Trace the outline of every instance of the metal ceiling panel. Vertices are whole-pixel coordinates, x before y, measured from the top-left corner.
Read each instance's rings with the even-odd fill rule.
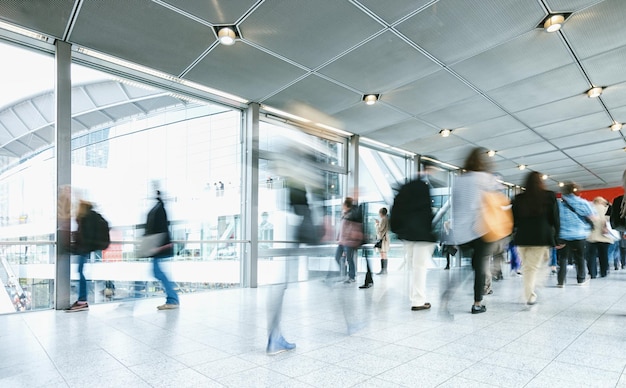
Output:
[[[83,1],[69,40],[73,43],[174,75],[179,75],[201,55],[216,39],[212,28],[148,0],[110,0],[106,1]]]
[[[507,115],[490,119],[459,128],[455,130],[455,135],[461,137],[470,142],[478,143],[487,138],[503,135],[519,131],[527,128],[521,123],[512,117]]]
[[[502,157],[511,160],[515,160],[521,164],[525,164],[524,157],[531,155],[539,154],[554,151],[557,149],[554,146],[548,143],[542,142],[536,142],[538,143],[527,144],[523,146],[516,147],[512,147],[502,150],[498,150],[498,154]]]
[[[563,136],[552,140],[553,144],[562,149],[566,149],[579,146],[606,142],[621,138],[621,135],[606,128],[588,131],[584,133]]]
[[[328,117],[324,117],[337,111],[346,109],[362,100],[362,95],[338,85],[316,75],[310,75],[263,101],[266,104],[278,109],[303,117],[313,120],[324,122],[328,122]]]
[[[47,122],[53,122],[55,119],[55,109],[54,98],[52,93],[48,93],[43,95],[37,96],[32,99],[32,104],[37,110],[37,112],[43,116]]]
[[[427,125],[426,124],[414,119],[409,119],[409,120],[402,122],[367,133],[367,137],[379,141],[395,146],[427,137],[437,134],[439,130]]]
[[[335,114],[335,118],[341,122],[350,124],[344,127],[345,130],[356,134],[365,134],[389,125],[405,121],[410,118],[410,116],[388,107],[383,104],[368,105],[361,103]]]
[[[601,2],[605,0],[544,0],[548,7],[551,12],[572,12],[580,10]]]
[[[441,67],[424,55],[410,46],[403,40],[391,32],[385,32],[320,69],[318,72],[331,78],[339,80],[343,83],[364,93],[383,93],[405,84],[433,73]]]
[[[623,106],[619,108],[615,108],[611,110],[612,115],[615,120],[621,123],[626,123],[626,106]],[[623,129],[622,131],[624,133],[625,133]]]
[[[27,1],[0,1],[0,19],[56,38],[62,39],[70,18],[74,3],[74,0],[31,0]]]
[[[578,147],[572,148],[567,149],[566,153],[571,156],[578,159],[579,157],[590,156],[595,156],[596,160],[600,158],[605,158],[607,152],[619,150],[623,150],[624,146],[624,139],[617,139],[615,140],[592,144],[586,144],[582,146]]]
[[[29,131],[29,129],[12,108],[10,108],[0,112],[0,121],[10,134],[15,137],[20,137]]]
[[[435,111],[455,102],[463,100],[472,96],[476,95],[476,92],[444,69],[435,73],[403,86],[383,95],[382,99],[387,102],[411,114],[418,114]]]
[[[439,60],[449,65],[477,54],[535,28],[536,24],[546,15],[539,2],[529,1],[507,0],[483,0],[481,1],[439,1],[397,26],[397,29],[418,45],[422,47]]]
[[[88,111],[96,109],[96,105],[89,95],[83,87],[73,87],[72,90],[71,108],[72,114],[79,114],[82,112]]]
[[[168,3],[178,8],[199,18],[207,21],[213,24],[220,25],[233,25],[240,19],[242,15],[246,14],[258,0],[239,0],[235,1],[229,0],[224,1],[188,0],[162,0],[163,2]]]
[[[48,123],[42,115],[38,111],[31,102],[32,101],[28,100],[14,106],[13,111],[30,131],[31,131],[37,128],[44,126]]]
[[[513,146],[520,146],[528,144],[535,144],[544,140],[541,137],[530,130],[526,129],[520,131],[498,136],[495,133],[488,137],[484,138],[481,142],[481,146],[482,146],[488,149],[495,150],[499,152]]]
[[[100,107],[127,101],[129,100],[125,92],[117,82],[106,82],[102,83],[98,83],[89,85],[85,85],[82,87],[89,98],[96,106]]]
[[[483,91],[487,91],[564,66],[573,62],[571,55],[557,34],[549,34],[537,28],[516,38],[467,59],[452,66],[455,71]],[[501,60],[506,57],[506,61]]]
[[[262,102],[263,98],[276,93],[292,82],[306,74],[306,71],[255,48],[242,42],[233,46],[218,45],[186,74],[184,78],[219,90],[227,90],[232,94],[244,97],[253,101]]]
[[[598,54],[626,45],[626,24],[623,22],[626,17],[626,13],[623,0],[606,0],[597,4],[571,16],[564,25],[562,30],[576,54],[582,60],[586,59]]]
[[[582,61],[582,65],[594,85],[599,85],[604,87],[624,82],[626,81],[626,73],[623,69],[626,62],[626,46],[623,46],[617,49],[598,55],[592,57]]]
[[[605,104],[611,111],[614,117],[620,114],[621,108],[626,106],[626,82],[606,88],[602,95],[602,100]],[[624,120],[618,120],[622,122]]]
[[[524,160],[527,165],[533,166],[533,170],[537,166],[544,166],[541,168],[545,169],[546,166],[551,166],[555,168],[566,166],[569,168],[574,165],[576,165],[574,161],[569,158],[564,154],[560,151],[553,151],[539,154],[524,156]]]
[[[535,127],[536,132],[548,139],[554,139],[579,133],[602,128],[601,123],[611,124],[608,116],[604,111],[588,115],[575,117],[576,118],[556,122],[548,125]]]
[[[360,3],[373,13],[375,14],[389,24],[393,24],[397,21],[403,18],[428,4],[433,2],[433,0],[395,0],[392,2],[383,2],[379,0],[358,0],[358,3]]]
[[[470,124],[502,116],[504,112],[500,108],[488,101],[480,95],[475,96],[461,101],[434,112],[422,115],[422,118],[426,121],[434,124],[442,128],[447,128],[452,129],[469,125]]]
[[[244,38],[272,51],[281,56],[313,69],[332,59],[383,29],[383,26],[348,1],[326,0],[309,1],[305,0],[266,0],[250,15],[241,23],[240,30]]]
[[[577,65],[572,64],[553,70],[510,84],[489,92],[489,96],[509,112],[516,112],[533,107],[543,105],[551,102],[578,95],[585,92],[589,89],[589,84],[579,69]]]
[[[601,103],[596,100],[590,99],[583,94],[582,95],[573,97],[517,112],[513,115],[530,127],[536,127],[546,125],[557,122],[600,112],[603,110]]]

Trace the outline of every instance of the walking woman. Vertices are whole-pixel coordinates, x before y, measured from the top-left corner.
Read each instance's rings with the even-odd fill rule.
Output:
[[[538,172],[530,172],[527,176],[525,183],[526,191],[519,194],[515,197],[512,206],[514,221],[514,243],[521,257],[524,286],[524,297],[528,305],[536,304],[537,296],[535,288],[538,278],[543,272],[547,273],[550,259],[550,250],[557,245],[556,239],[559,234],[560,226],[559,210],[555,193],[545,189],[542,177]]]
[[[463,167],[466,172],[455,179],[452,194],[452,216],[456,242],[463,252],[473,249],[472,258],[472,265],[474,272],[474,303],[470,310],[472,314],[482,313],[486,311],[486,307],[482,303],[485,280],[485,267],[489,250],[489,243],[482,238],[488,232],[481,222],[482,200],[483,193],[491,191],[497,191],[501,188],[495,176],[490,172],[491,168],[485,148],[474,148],[467,157]]]

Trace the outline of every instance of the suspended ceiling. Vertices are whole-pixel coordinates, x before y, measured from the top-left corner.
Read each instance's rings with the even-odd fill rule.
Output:
[[[0,2],[0,20],[85,48],[149,67],[173,76],[225,92],[311,120],[312,125],[323,124],[419,154],[426,154],[459,167],[469,150],[476,145],[495,150],[495,169],[509,182],[521,185],[528,169],[549,174],[548,185],[555,190],[559,181],[574,180],[586,189],[619,186],[626,163],[624,130],[615,132],[608,128],[614,121],[626,123],[626,0],[441,0],[437,1],[415,0],[265,0],[90,0],[31,0],[27,2]],[[551,34],[537,27],[549,13],[572,13],[560,31]],[[218,44],[215,27],[235,24],[241,36],[233,47]],[[380,101],[371,107],[362,103],[363,94],[380,93]],[[591,99],[585,93],[592,86],[605,87],[602,97]],[[438,134],[443,129],[452,129],[452,135],[444,139]],[[529,166],[527,171],[518,170],[520,163]]]

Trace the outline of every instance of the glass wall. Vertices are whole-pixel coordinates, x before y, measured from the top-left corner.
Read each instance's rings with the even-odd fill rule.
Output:
[[[54,234],[56,222],[56,206],[54,195],[56,186],[54,153],[51,148],[54,144],[54,102],[52,92],[54,84],[54,60],[52,56],[0,42],[0,82],[2,89],[0,96],[0,138],[3,146],[0,155],[0,313],[49,308],[53,306],[54,274],[55,257],[54,252]],[[41,193],[52,193],[46,196]]]

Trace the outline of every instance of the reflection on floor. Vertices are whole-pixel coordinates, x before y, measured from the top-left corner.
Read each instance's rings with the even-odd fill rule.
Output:
[[[546,277],[547,285],[539,289],[538,304],[528,307],[521,298],[522,278],[512,274],[493,284],[494,294],[485,296],[486,314],[470,315],[472,280],[465,279],[449,304],[454,321],[443,320],[438,313],[441,277],[462,271],[431,269],[428,276],[428,293],[433,309],[412,312],[405,290],[406,283],[402,272],[376,277],[374,288],[359,290],[363,274],[355,284],[332,283],[319,280],[288,286],[283,311],[283,331],[287,339],[297,344],[296,350],[275,356],[266,356],[266,297],[271,288],[226,290],[182,296],[180,310],[156,311],[162,299],[156,299],[91,306],[90,311],[71,313],[48,311],[0,316],[0,387],[320,387],[573,387],[626,387],[626,271],[614,271],[606,278],[593,279],[587,285],[578,286],[570,268],[566,288],[555,288],[555,277]]]

